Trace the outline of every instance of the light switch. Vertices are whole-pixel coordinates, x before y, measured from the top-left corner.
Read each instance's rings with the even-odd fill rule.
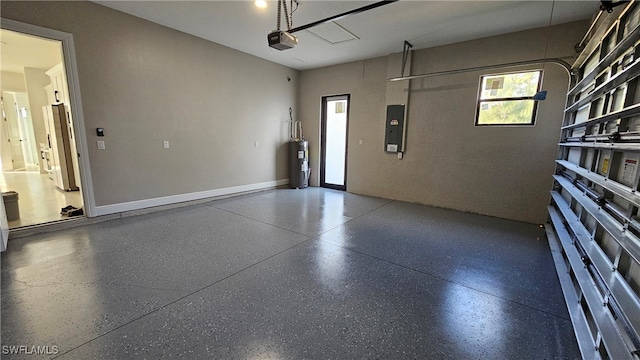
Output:
[[[100,150],[104,150],[106,149],[105,142],[106,141],[98,140],[97,143],[97,148]]]
[[[163,145],[164,149],[168,149],[170,147],[169,145],[169,141],[166,141],[166,139],[163,143]]]

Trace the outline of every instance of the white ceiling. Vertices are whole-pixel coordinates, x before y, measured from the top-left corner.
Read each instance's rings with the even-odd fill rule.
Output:
[[[100,4],[166,26],[293,68],[303,70],[402,52],[404,39],[413,44],[415,49],[426,48],[506,33],[547,26],[551,18],[552,25],[578,20],[589,19],[598,12],[600,1],[592,0],[569,1],[563,0],[549,1],[488,1],[484,0],[466,1],[419,1],[403,0],[335,21],[341,28],[329,23],[308,30],[315,32],[327,32],[353,39],[333,44],[305,30],[294,33],[299,39],[299,45],[294,49],[280,51],[268,47],[266,35],[276,28],[277,1],[270,0],[266,9],[258,9],[252,1],[186,1],[167,0],[163,1],[94,1]],[[293,28],[371,4],[376,1],[349,1],[299,0],[299,5],[293,16]]]
[[[23,73],[23,68],[35,68],[43,70],[47,70],[56,65],[62,62],[62,50],[60,41],[50,40],[22,34],[7,30],[0,29],[0,70],[15,73]]]

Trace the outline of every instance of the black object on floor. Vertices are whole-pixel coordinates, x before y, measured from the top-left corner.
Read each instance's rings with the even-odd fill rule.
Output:
[[[61,210],[60,214],[63,216],[76,216],[83,215],[83,211],[82,208],[77,208],[73,206],[69,205],[61,209]]]

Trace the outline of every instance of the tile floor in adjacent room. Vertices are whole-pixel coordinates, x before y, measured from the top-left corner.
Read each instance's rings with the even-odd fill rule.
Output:
[[[72,359],[151,359],[180,357],[190,359],[579,359],[580,355],[543,230],[536,225],[317,188],[297,190],[279,189],[165,211],[97,223],[54,232],[9,240],[8,250],[2,254],[2,358],[39,358],[34,355],[7,355],[12,346],[39,346],[50,353],[43,358]]]
[[[69,219],[68,217],[60,214],[61,209],[69,205],[79,208],[83,205],[82,199],[80,191],[64,191],[57,188],[54,182],[50,179],[48,174],[40,174],[39,172],[21,171],[12,171],[8,172],[0,172],[0,188],[1,192],[14,191],[18,193],[18,204],[19,218],[15,220],[9,221],[9,228],[15,228],[22,227]]]

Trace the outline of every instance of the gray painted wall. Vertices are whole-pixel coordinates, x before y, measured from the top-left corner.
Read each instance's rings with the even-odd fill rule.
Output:
[[[536,125],[531,127],[474,127],[479,78],[483,73],[475,72],[412,81],[408,112],[406,150],[403,160],[384,152],[385,95],[388,77],[400,75],[387,73],[387,64],[394,56],[372,59],[302,72],[300,80],[300,115],[311,150],[312,186],[319,183],[320,100],[325,95],[351,93],[349,125],[347,191],[351,192],[455,209],[533,223],[543,223],[545,219],[568,82],[567,73],[556,65],[545,65],[544,88],[549,91],[547,100],[539,103]],[[543,58],[548,29],[543,28],[415,51],[412,60],[412,73],[416,74]],[[574,57],[574,47],[588,27],[588,22],[576,22],[552,27],[550,34],[548,57]],[[509,68],[507,72],[526,68]],[[499,73],[504,71],[496,70],[487,73]]]
[[[96,206],[101,206],[287,179],[287,154],[283,145],[288,139],[286,122],[289,118],[289,107],[296,109],[299,72],[90,2],[1,2],[2,17],[66,32],[73,34],[77,59],[86,130]],[[97,150],[95,131],[97,127],[105,127],[106,150]],[[170,149],[163,149],[163,140],[170,141]]]
[[[0,89],[3,91],[11,91],[22,92],[26,91],[25,79],[23,74],[3,71],[0,74]]]
[[[383,152],[388,57],[384,57],[300,72],[88,2],[1,2],[2,17],[72,33],[74,37],[86,125],[95,200],[99,206],[278,180],[288,178],[286,152],[288,107],[294,108],[294,118],[303,121],[311,149],[312,185],[318,185],[319,159],[320,98],[325,95],[351,93],[347,191],[473,212],[534,223],[544,222],[568,77],[554,65],[545,67],[545,87],[549,92],[548,100],[540,104],[536,127],[473,127],[480,72],[412,81],[405,155],[403,160]],[[546,28],[415,51],[412,66],[414,74],[544,57]],[[548,57],[573,56],[573,45],[579,41],[588,25],[585,21],[553,27]],[[105,127],[106,151],[96,150],[95,127]],[[170,141],[171,149],[162,149],[162,140]]]

